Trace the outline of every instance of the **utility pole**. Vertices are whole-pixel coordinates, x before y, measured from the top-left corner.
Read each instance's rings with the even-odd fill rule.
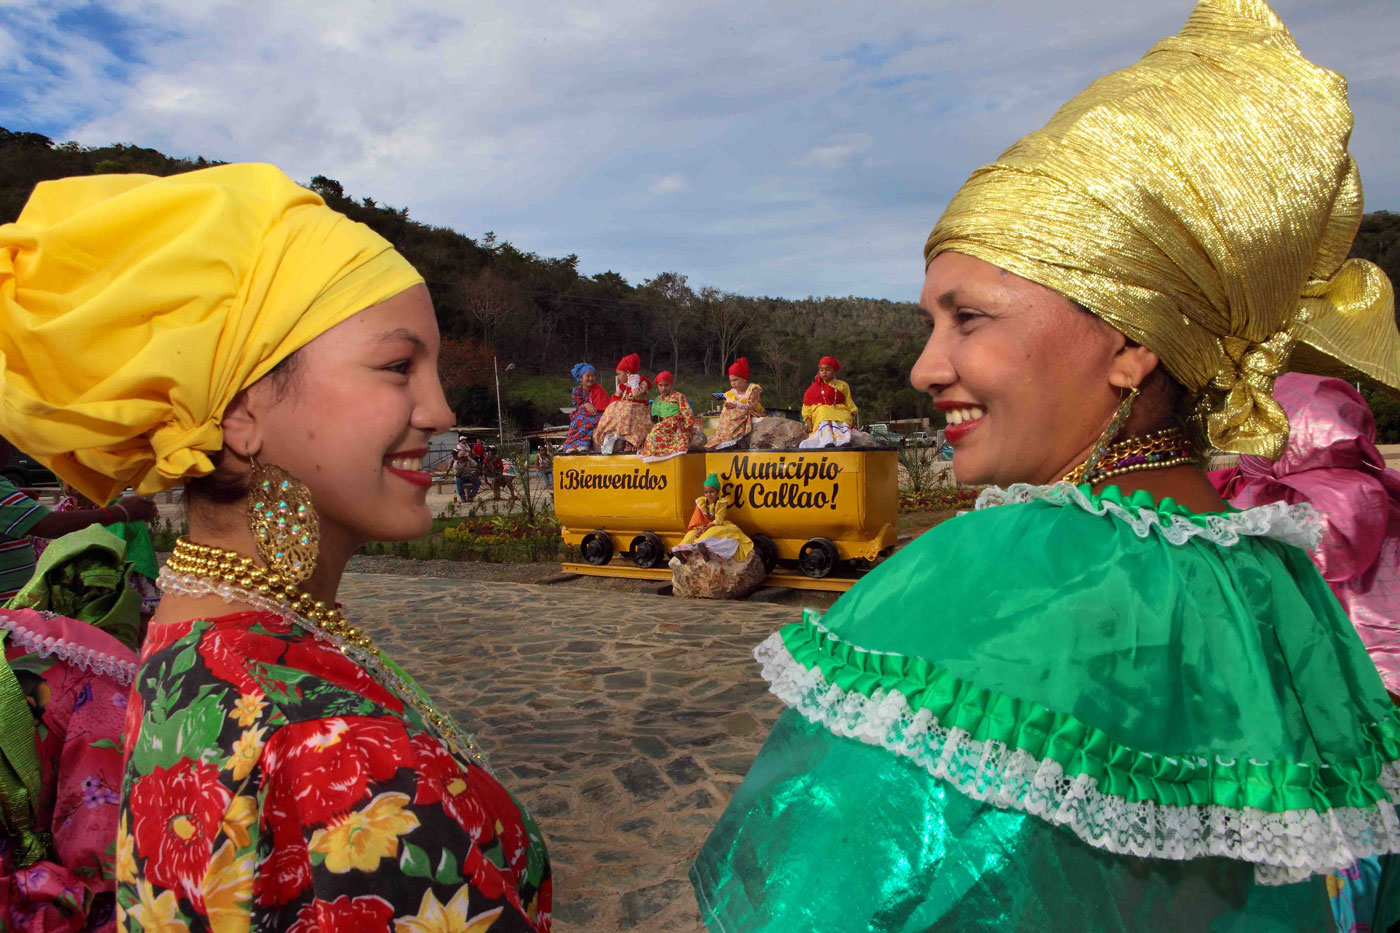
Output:
[[[499,379],[499,370],[497,358],[493,353],[493,369],[497,401],[498,415],[498,450],[503,449],[504,444],[503,429],[503,418]],[[514,363],[509,363],[506,368],[507,373],[514,368]]]

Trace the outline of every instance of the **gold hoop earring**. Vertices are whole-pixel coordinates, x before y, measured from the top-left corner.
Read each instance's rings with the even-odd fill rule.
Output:
[[[308,488],[289,473],[277,466],[260,464],[251,457],[251,486],[247,512],[249,524],[257,551],[264,562],[284,583],[299,584],[312,574],[319,552],[319,518],[312,505]]]
[[[1087,476],[1092,474],[1126,424],[1131,413],[1134,402],[1140,393],[1136,386],[1130,386],[1126,395],[1121,400],[1119,405],[1106,428],[1095,445],[1089,457],[1072,475]]]

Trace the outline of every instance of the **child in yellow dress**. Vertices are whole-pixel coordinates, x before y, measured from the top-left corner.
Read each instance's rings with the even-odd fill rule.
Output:
[[[819,362],[817,375],[803,396],[802,417],[809,436],[797,446],[807,449],[849,445],[858,410],[853,401],[849,385],[845,381],[835,378],[835,373],[840,370],[840,363],[833,357],[824,355]]]
[[[685,561],[690,553],[698,551],[702,558],[713,556],[741,561],[746,561],[753,548],[753,542],[737,525],[729,521],[726,514],[730,501],[720,496],[720,482],[717,474],[711,472],[705,481],[702,496],[696,499],[696,508],[683,539],[673,552],[681,561]]]

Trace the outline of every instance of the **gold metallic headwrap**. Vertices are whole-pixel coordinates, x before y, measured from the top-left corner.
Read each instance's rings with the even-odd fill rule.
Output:
[[[224,165],[163,178],[140,175],[108,175],[47,181],[37,186],[16,223],[0,226],[0,433],[94,501],[106,502],[128,485],[149,494],[213,470],[209,454],[222,448],[221,416],[231,400],[288,356],[341,321],[422,281],[417,272],[383,237],[325,206],[322,199],[268,164]]]
[[[1044,128],[1017,142],[994,163],[976,171],[955,197],[926,242],[926,263],[945,250],[968,254],[1062,293],[1158,354],[1166,368],[1194,397],[1193,424],[1210,444],[1222,450],[1278,458],[1288,437],[1288,417],[1272,397],[1273,380],[1286,369],[1370,379],[1400,393],[1400,335],[1395,327],[1393,287],[1380,268],[1346,256],[1361,219],[1362,196],[1358,170],[1347,149],[1352,122],[1344,79],[1305,60],[1287,30],[1263,0],[1202,0],[1178,35],[1159,42],[1139,63],[1097,81],[1060,109]]]

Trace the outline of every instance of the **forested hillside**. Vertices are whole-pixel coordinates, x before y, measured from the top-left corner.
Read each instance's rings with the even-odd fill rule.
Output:
[[[569,366],[584,358],[606,374],[623,354],[638,352],[648,373],[669,368],[691,396],[726,387],[724,368],[737,355],[749,356],[754,379],[765,386],[765,404],[796,406],[820,356],[829,353],[841,359],[864,421],[930,414],[926,399],[911,389],[906,376],[923,342],[914,304],[854,297],[790,299],[744,296],[690,283],[682,271],[661,271],[641,283],[630,283],[614,272],[581,275],[578,256],[543,257],[488,233],[478,238],[412,220],[408,207],[393,207],[345,190],[337,180],[318,175],[308,181],[331,205],[382,233],[422,272],[430,287],[446,343],[442,373],[450,400],[463,422],[494,423],[492,357],[515,368],[502,376],[502,391],[509,416],[523,429],[561,421],[558,406],[568,404]],[[133,172],[167,175],[217,163],[171,157],[129,144],[89,147],[0,128],[0,222],[13,221],[37,181],[79,174]],[[1380,263],[1394,281],[1400,281],[1400,215],[1382,211],[1366,216],[1352,253]],[[1371,396],[1388,438],[1400,442],[1400,403]],[[918,288],[916,269],[911,274],[911,299]]]

